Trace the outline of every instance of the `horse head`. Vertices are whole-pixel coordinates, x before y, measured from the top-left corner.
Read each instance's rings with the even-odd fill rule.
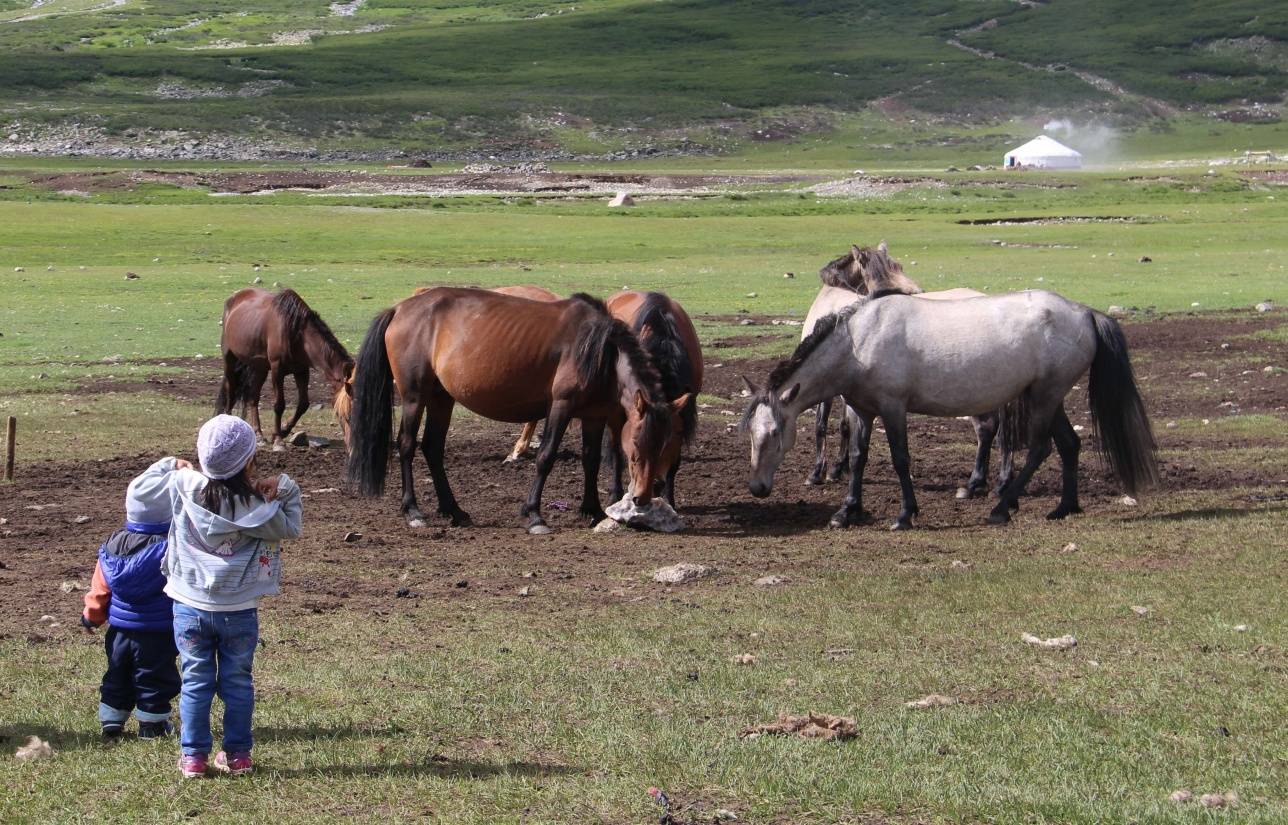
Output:
[[[679,414],[690,398],[687,394],[669,403],[650,400],[642,389],[637,389],[632,403],[626,406],[626,417],[620,439],[623,452],[627,460],[630,482],[628,493],[637,506],[646,507],[651,504],[657,483],[663,479],[680,456],[683,440],[683,424]]]
[[[742,428],[750,434],[752,471],[749,483],[749,489],[753,496],[760,498],[767,497],[772,489],[774,476],[784,457],[794,445],[796,434],[795,422],[786,410],[786,406],[794,400],[800,391],[800,383],[794,383],[788,388],[780,390],[762,389],[744,376],[744,380],[751,395],[751,400],[742,420]]]
[[[883,239],[876,248],[860,247],[852,245],[850,256],[857,264],[858,277],[865,286],[861,293],[872,295],[883,292],[894,292],[906,294],[918,294],[924,291],[921,287],[905,275],[902,266],[888,255],[888,245]]]

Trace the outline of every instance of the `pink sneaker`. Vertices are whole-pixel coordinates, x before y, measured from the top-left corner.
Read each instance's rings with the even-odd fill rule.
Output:
[[[208,763],[206,754],[196,754],[194,755],[182,755],[179,760],[178,765],[184,779],[204,777],[207,773]]]
[[[249,774],[254,770],[250,752],[236,752],[229,754],[221,750],[214,758],[213,766],[217,770],[236,776]]]

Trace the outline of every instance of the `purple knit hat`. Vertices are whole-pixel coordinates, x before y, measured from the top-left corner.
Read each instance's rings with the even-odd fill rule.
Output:
[[[235,416],[221,414],[209,419],[200,429],[197,442],[197,451],[203,473],[211,479],[222,480],[235,476],[244,468],[256,452],[256,437],[254,431],[248,423]]]

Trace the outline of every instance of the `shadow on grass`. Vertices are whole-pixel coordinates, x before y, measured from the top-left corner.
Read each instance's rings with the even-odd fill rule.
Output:
[[[1278,506],[1276,507],[1255,507],[1241,508],[1219,507],[1201,508],[1122,518],[1123,523],[1152,522],[1169,522],[1223,518],[1232,518],[1245,517],[1278,512],[1288,512],[1288,506]]]
[[[443,758],[419,763],[396,763],[377,765],[343,765],[277,769],[267,766],[260,767],[258,773],[276,778],[348,777],[435,777],[453,779],[483,779],[500,776],[536,777],[576,775],[584,772],[570,767],[521,761],[496,764]]]
[[[38,724],[29,725],[19,724],[0,724],[0,750],[11,753],[19,747],[26,745],[29,737],[36,736],[50,744],[56,752],[77,750],[89,748],[104,748],[111,747],[121,741],[126,741],[136,739],[132,732],[123,736],[117,740],[105,740],[96,729],[76,730],[61,730]],[[86,719],[93,719],[93,707]]]

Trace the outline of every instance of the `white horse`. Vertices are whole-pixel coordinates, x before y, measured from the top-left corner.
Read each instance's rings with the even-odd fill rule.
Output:
[[[752,397],[742,422],[751,435],[751,494],[763,498],[771,493],[774,474],[796,437],[795,422],[803,410],[839,393],[857,413],[869,434],[873,418],[882,417],[902,492],[902,507],[892,529],[909,529],[918,510],[911,480],[906,421],[909,412],[939,416],[984,415],[1020,398],[1029,409],[1028,458],[1019,475],[1007,483],[987,521],[1005,524],[1031,476],[1050,453],[1053,438],[1064,468],[1061,502],[1047,517],[1055,520],[1080,511],[1077,493],[1077,468],[1080,440],[1064,411],[1063,400],[1078,378],[1090,368],[1089,401],[1101,449],[1128,493],[1157,482],[1156,448],[1144,405],[1136,387],[1121,326],[1107,316],[1050,292],[1030,291],[1007,295],[950,301],[927,301],[901,294],[862,299],[821,320],[791,358],[777,366],[763,389],[747,380]],[[862,509],[862,477],[869,451],[866,437],[857,443],[847,498],[830,523],[837,526],[864,523],[872,518]]]

